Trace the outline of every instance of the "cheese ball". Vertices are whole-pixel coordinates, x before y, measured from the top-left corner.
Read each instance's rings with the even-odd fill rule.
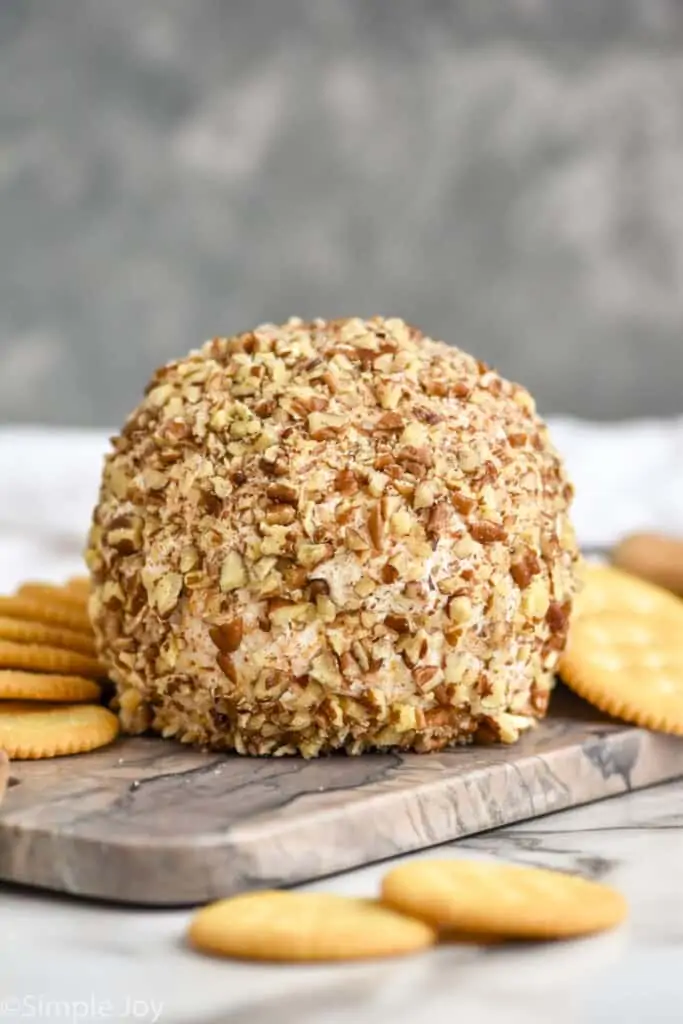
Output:
[[[100,655],[117,687],[116,703],[124,729],[134,734],[150,729],[179,741],[254,755],[317,755],[338,749],[354,754],[371,749],[435,750],[472,740],[513,742],[546,711],[558,658],[564,647],[575,585],[576,543],[569,516],[573,490],[528,392],[458,349],[431,339],[399,319],[377,318],[267,324],[231,338],[217,338],[157,372],[107,457],[87,555],[93,586],[90,609]]]

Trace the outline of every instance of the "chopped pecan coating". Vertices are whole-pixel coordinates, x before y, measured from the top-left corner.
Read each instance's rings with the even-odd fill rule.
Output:
[[[268,324],[231,338],[215,338],[186,357],[159,369],[113,445],[106,463],[87,553],[93,584],[91,610],[100,653],[117,685],[122,723],[132,733],[150,727],[165,736],[239,753],[313,756],[332,749],[404,748],[425,751],[475,739],[511,741],[545,712],[557,655],[564,645],[575,586],[576,544],[568,515],[573,491],[529,394],[460,350],[430,339],[400,320],[376,318]]]

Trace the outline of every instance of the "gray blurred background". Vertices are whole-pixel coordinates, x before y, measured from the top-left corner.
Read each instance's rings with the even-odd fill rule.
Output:
[[[0,0],[0,421],[117,425],[137,399],[152,368],[213,336],[296,315],[395,314],[486,359],[534,390],[544,411],[603,419],[683,413],[683,2],[679,0],[113,0]]]

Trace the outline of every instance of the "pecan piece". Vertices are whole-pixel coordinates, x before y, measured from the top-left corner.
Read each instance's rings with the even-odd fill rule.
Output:
[[[462,638],[464,632],[462,627],[457,625],[449,626],[444,628],[444,637],[449,645],[449,646],[456,647]]]
[[[431,396],[440,397],[445,397],[449,394],[449,389],[447,384],[441,380],[429,377],[424,377],[420,379],[420,384],[425,393]]]
[[[259,465],[261,469],[266,475],[279,477],[284,476],[289,472],[287,459],[281,456],[277,456],[271,459],[265,456],[261,458]]]
[[[321,378],[332,394],[336,394],[339,389],[339,383],[336,377],[331,371],[327,370],[322,376]]]
[[[350,550],[359,551],[368,551],[368,543],[364,536],[358,531],[349,527],[345,533],[345,544]]]
[[[404,421],[401,415],[392,411],[388,411],[383,414],[376,423],[376,428],[378,431],[394,433],[402,431],[404,426]]]
[[[135,553],[140,547],[142,543],[142,531],[143,521],[138,517],[130,517],[128,524],[115,529],[111,529],[107,536],[107,542],[119,555],[126,556]]]
[[[327,581],[322,579],[313,579],[310,583],[308,588],[309,598],[310,601],[314,601],[318,596],[329,596],[330,590]]]
[[[473,539],[478,542],[483,544],[492,543],[504,540],[507,535],[505,530],[501,525],[488,521],[483,520],[472,524],[470,527],[470,533]]]
[[[364,645],[361,641],[356,640],[352,642],[351,651],[362,671],[369,672],[371,663],[368,654]]]
[[[546,615],[546,620],[550,629],[553,634],[559,634],[564,633],[568,625],[570,610],[570,602],[561,603],[556,601],[552,601],[549,606]]]
[[[268,498],[272,501],[284,504],[296,505],[298,500],[298,493],[296,488],[291,484],[284,482],[280,482],[268,485],[266,492]]]
[[[457,491],[451,492],[451,503],[457,512],[462,515],[469,515],[474,508],[476,503],[474,499],[465,495]]]
[[[510,572],[515,582],[520,589],[526,589],[529,585],[533,577],[541,571],[541,566],[537,556],[534,552],[528,551],[520,560],[515,562],[511,565]]]
[[[416,463],[402,468],[396,463],[390,463],[384,467],[384,472],[391,480],[398,481],[404,477],[404,473],[409,472],[416,476],[420,474],[424,475],[427,473],[422,466]]]
[[[315,544],[303,542],[297,547],[297,559],[302,566],[308,569],[313,568],[333,555],[333,549],[331,545],[327,544]]]
[[[416,685],[420,690],[424,689],[435,676],[438,670],[436,666],[424,666],[413,671],[413,677]]]
[[[275,412],[277,405],[273,398],[263,399],[256,404],[254,408],[254,412],[259,418],[264,419],[270,417]]]
[[[228,654],[237,650],[242,642],[244,630],[242,617],[238,617],[230,621],[221,625],[213,627],[208,631],[211,639],[214,644],[222,654]]]
[[[368,517],[368,530],[372,543],[376,550],[381,550],[383,545],[385,525],[380,504],[379,502],[374,505]]]
[[[441,422],[442,418],[439,414],[434,411],[420,406],[414,408],[414,413],[417,419],[424,423],[431,425]]]
[[[408,460],[402,463],[405,473],[414,477],[418,480],[423,480],[427,474],[427,470],[421,463],[410,460]]]
[[[337,472],[335,479],[335,490],[342,494],[351,495],[355,494],[359,488],[358,481],[354,472],[347,468]]]
[[[452,710],[443,707],[426,710],[425,715],[426,727],[439,727],[449,725],[453,716]]]
[[[290,505],[277,505],[271,509],[267,509],[265,520],[268,525],[290,525],[294,522],[296,515],[295,509]]]
[[[345,417],[340,415],[328,413],[316,412],[312,412],[308,417],[308,427],[310,436],[315,440],[321,441],[334,439],[342,430],[346,425],[347,422]]]
[[[302,589],[307,584],[308,577],[307,569],[302,566],[296,565],[292,565],[284,571],[283,576],[284,581],[288,588],[292,590],[297,590]]]
[[[359,664],[350,652],[345,652],[340,659],[340,668],[343,675],[348,676],[356,676],[360,675],[361,671]]]
[[[390,563],[386,563],[382,569],[381,575],[383,583],[388,585],[393,583],[399,578],[399,572],[397,568]]]
[[[237,684],[238,678],[236,668],[230,654],[222,653],[218,653],[216,660],[218,666],[224,674],[233,684]]]
[[[301,416],[304,417],[311,413],[324,411],[328,406],[328,400],[320,396],[307,396],[294,399],[292,403],[292,410],[296,412]]]
[[[164,424],[160,431],[161,436],[167,441],[171,443],[177,443],[186,439],[191,432],[189,426],[182,420],[176,419],[171,420]]]
[[[436,537],[447,527],[449,520],[449,513],[447,507],[444,503],[438,503],[432,510],[427,521],[426,530],[429,537]]]
[[[202,491],[199,500],[199,507],[210,516],[215,518],[219,517],[223,507],[223,502],[213,492],[207,491]]]
[[[355,347],[346,352],[347,358],[352,362],[360,362],[363,368],[366,369],[371,368],[374,361],[377,356],[377,352],[363,347]]]
[[[407,616],[396,614],[390,614],[385,617],[384,622],[386,626],[400,634],[408,633],[410,629],[410,625]]]
[[[428,468],[433,465],[433,458],[432,454],[428,448],[424,446],[405,445],[396,453],[396,461],[400,463],[418,463]]]

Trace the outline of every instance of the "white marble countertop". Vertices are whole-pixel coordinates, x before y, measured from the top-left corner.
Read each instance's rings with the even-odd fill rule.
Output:
[[[467,1019],[479,1024],[524,1022],[649,1024],[683,1018],[683,780],[467,839],[439,849],[440,855],[493,857],[578,871],[620,887],[631,904],[629,925],[607,936],[570,943],[502,948],[448,947],[414,958],[371,964],[313,968],[245,965],[203,958],[185,949],[182,940],[190,912],[137,910],[82,901],[0,885],[0,1022],[28,1020],[83,1022],[139,1020],[176,1024],[355,1022],[435,1022]],[[80,547],[96,485],[106,434],[0,430],[0,591],[30,577],[59,579],[80,568]],[[555,438],[566,455],[578,487],[576,522],[584,545],[605,546],[629,529],[660,527],[683,532],[683,422],[635,424],[619,427],[579,425],[556,423]],[[377,865],[319,882],[306,888],[358,894],[373,894],[386,865]]]

